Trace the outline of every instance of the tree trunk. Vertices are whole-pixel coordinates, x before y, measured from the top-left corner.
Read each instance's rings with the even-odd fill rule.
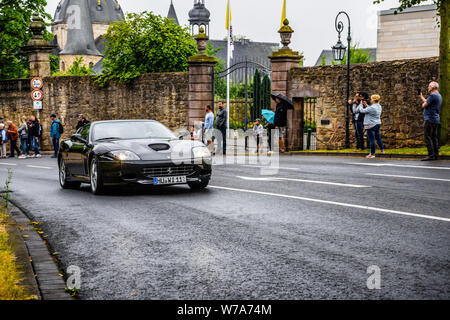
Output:
[[[450,101],[449,96],[450,92],[449,83],[450,70],[449,59],[450,54],[449,41],[449,29],[450,1],[441,1],[440,16],[441,20],[440,43],[440,53],[439,66],[440,70],[439,73],[440,93],[442,94],[443,100],[441,111],[441,143],[444,144],[448,142],[449,134],[449,105]]]

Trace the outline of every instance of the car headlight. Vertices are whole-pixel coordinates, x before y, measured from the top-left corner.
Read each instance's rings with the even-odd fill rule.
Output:
[[[195,158],[207,158],[211,157],[211,154],[207,147],[203,146],[199,147],[196,147],[192,148],[193,156]]]
[[[106,154],[113,158],[120,161],[130,161],[141,160],[138,155],[133,152],[125,150],[120,150],[116,151],[111,151]]]

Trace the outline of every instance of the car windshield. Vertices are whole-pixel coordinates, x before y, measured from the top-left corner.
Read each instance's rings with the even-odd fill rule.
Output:
[[[176,139],[175,135],[166,127],[159,122],[151,121],[120,121],[116,122],[105,122],[96,124],[93,129],[93,141],[110,140],[145,139]]]

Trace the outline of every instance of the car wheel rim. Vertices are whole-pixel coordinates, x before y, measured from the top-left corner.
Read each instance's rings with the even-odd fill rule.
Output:
[[[61,185],[64,185],[66,180],[66,170],[65,166],[64,161],[61,161],[60,166],[60,181]]]
[[[93,191],[96,191],[97,187],[97,177],[98,175],[97,170],[97,166],[95,160],[92,164],[91,173],[91,187]]]

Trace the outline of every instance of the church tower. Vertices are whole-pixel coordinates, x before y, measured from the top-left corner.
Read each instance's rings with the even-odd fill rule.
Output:
[[[171,2],[167,18],[170,19],[172,19],[178,26],[179,24],[179,20],[178,20],[174,5],[173,6],[173,1],[171,0]]]
[[[58,45],[60,51],[60,67],[61,71],[65,71],[72,65],[76,58],[83,57],[83,61],[86,66],[91,64],[94,65],[102,59],[102,51],[97,47],[102,44],[102,36],[106,33],[110,23],[123,20],[124,17],[123,12],[117,0],[63,0],[58,2],[51,29],[55,37],[54,43]]]
[[[210,12],[205,6],[205,0],[194,0],[194,7],[189,12],[189,19],[191,34],[196,36],[199,32],[199,28],[203,27],[207,36],[209,37]]]

